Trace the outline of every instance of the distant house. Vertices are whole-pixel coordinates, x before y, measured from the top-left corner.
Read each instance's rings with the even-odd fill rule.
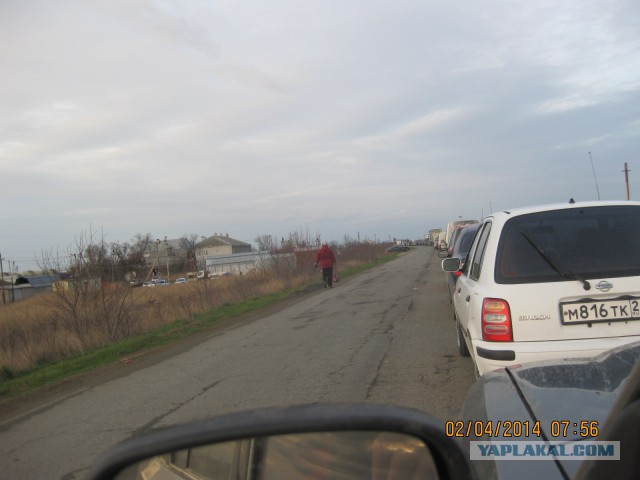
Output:
[[[8,293],[11,301],[23,300],[36,294],[51,291],[55,282],[60,280],[61,276],[57,274],[51,275],[18,276],[15,280],[14,285],[10,287],[5,286],[5,293]]]
[[[100,277],[84,279],[62,279],[53,283],[52,288],[53,292],[58,292],[67,291],[74,288],[83,287],[81,288],[88,287],[93,289],[97,289],[101,288],[102,283]]]
[[[51,275],[45,275],[23,276],[18,276],[15,281],[15,286],[28,285],[34,289],[51,290],[52,285],[57,281],[58,281],[62,278],[61,275],[55,274]]]
[[[208,272],[208,276],[213,277],[231,274],[244,274],[256,269],[256,265],[260,255],[256,252],[252,253],[244,253],[227,255],[223,255],[207,257],[206,262],[206,271]]]
[[[215,234],[214,235],[204,239],[195,245],[196,259],[199,265],[204,264],[207,257],[219,256],[246,253],[251,253],[252,249],[251,244],[232,238],[227,234],[223,236]]]
[[[209,277],[214,277],[233,274],[240,275],[257,270],[268,270],[273,268],[277,265],[282,266],[287,265],[288,269],[295,268],[296,262],[296,256],[290,253],[280,254],[272,254],[266,251],[260,252],[255,251],[250,253],[240,253],[236,254],[207,257],[205,268]]]
[[[251,244],[232,238],[228,234],[224,235],[214,235],[204,239],[195,246],[196,259],[198,266],[213,275],[217,275],[224,273],[240,274],[255,269],[256,258],[256,254],[252,252]]]

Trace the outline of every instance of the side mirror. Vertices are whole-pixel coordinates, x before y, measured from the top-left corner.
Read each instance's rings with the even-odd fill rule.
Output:
[[[203,479],[218,479],[255,478],[263,480],[294,478],[338,478],[348,480],[380,478],[411,479],[474,479],[467,456],[453,438],[447,437],[440,421],[420,412],[403,408],[377,405],[342,404],[338,405],[312,405],[266,409],[232,414],[159,430],[121,443],[100,459],[89,478],[93,480],[172,479],[196,478]]]
[[[456,257],[452,257],[450,258],[446,258],[442,261],[441,268],[446,272],[456,272],[460,270],[462,266],[462,262],[460,258]]]
[[[444,249],[438,251],[438,255],[440,258],[444,258],[448,257],[448,250]]]

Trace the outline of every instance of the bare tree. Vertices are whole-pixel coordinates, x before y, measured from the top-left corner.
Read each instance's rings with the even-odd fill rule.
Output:
[[[273,252],[277,249],[273,239],[273,235],[262,234],[257,236],[254,240],[258,246],[258,250],[264,252],[264,251]]]
[[[42,256],[41,263],[46,271],[65,272],[56,279],[52,289],[53,295],[45,297],[54,317],[64,330],[75,336],[83,351],[123,337],[129,334],[133,319],[134,304],[129,286],[121,282],[108,282],[114,275],[115,260],[118,254],[110,256],[108,246],[102,239],[98,242],[91,232],[83,232],[76,238],[75,245],[68,248],[64,255],[50,251]],[[115,248],[110,251],[115,252],[119,248]]]
[[[150,233],[143,234],[138,232],[131,241],[132,242],[128,250],[128,253],[126,261],[130,277],[141,279],[146,277],[148,268],[147,259],[145,255],[155,241]]]
[[[186,263],[188,267],[191,271],[197,271],[196,246],[199,241],[200,235],[196,233],[194,234],[184,234],[180,240],[180,245],[182,249],[186,251]]]
[[[321,237],[319,233],[312,235],[308,227],[299,227],[298,230],[289,233],[287,237],[281,237],[279,252],[293,252],[295,249],[319,246],[321,241]]]

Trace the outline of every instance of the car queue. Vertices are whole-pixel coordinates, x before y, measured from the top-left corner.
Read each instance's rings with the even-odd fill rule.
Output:
[[[609,349],[640,339],[640,204],[636,202],[588,202],[590,203],[537,206],[499,212],[489,215],[478,224],[468,253],[453,253],[441,262],[447,276],[454,276],[455,280],[449,279],[452,305],[461,356],[471,355],[478,375],[501,367],[533,361],[572,357],[592,357]]]
[[[640,203],[627,201],[570,203],[534,206],[492,213],[475,224],[463,226],[449,249],[439,251],[449,288],[458,354],[470,358],[478,379],[467,394],[458,420],[449,424],[451,435],[459,438],[478,478],[509,479],[535,478],[562,479],[638,478],[640,463],[627,453],[640,449],[637,432],[640,418]],[[496,453],[484,457],[478,447],[484,443],[525,449],[527,442],[545,453],[526,457]],[[527,460],[554,460],[546,462],[521,462]]]
[[[492,213],[479,223],[459,230],[475,229],[468,252],[441,252],[443,269],[447,274],[460,355],[471,357],[478,376],[499,368],[535,361],[596,356],[608,350],[640,339],[640,202],[591,202],[536,206]]]

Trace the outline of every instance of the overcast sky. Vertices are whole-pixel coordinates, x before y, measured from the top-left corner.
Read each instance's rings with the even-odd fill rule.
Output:
[[[131,0],[0,0],[0,180],[2,187],[0,254],[24,270],[45,250],[65,250],[90,229],[110,242],[130,241],[136,233],[150,233],[155,238],[224,233],[250,243],[260,234],[279,236],[302,229],[327,240],[409,238],[415,239],[457,217],[479,218],[493,210],[568,200],[626,199],[623,164],[629,162],[632,199],[640,199],[640,6],[637,0],[470,0],[466,1],[418,0],[230,0],[226,1]]]

